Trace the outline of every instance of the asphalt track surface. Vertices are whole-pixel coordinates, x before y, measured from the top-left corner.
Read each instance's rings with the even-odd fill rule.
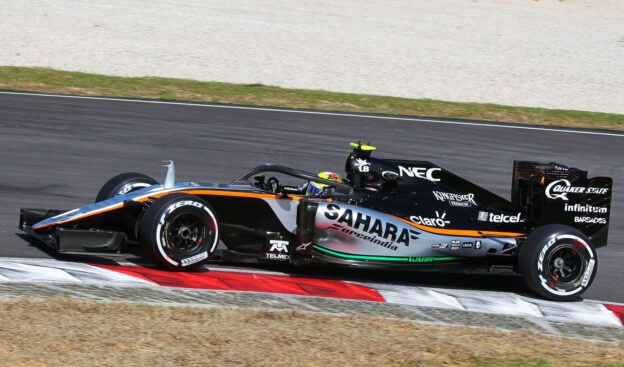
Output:
[[[510,194],[512,164],[514,159],[552,161],[589,170],[591,176],[612,176],[614,181],[609,247],[598,249],[599,270],[593,285],[583,296],[587,299],[624,303],[624,214],[624,134],[595,131],[567,130],[437,119],[285,110],[234,106],[20,94],[0,92],[0,257],[48,258],[54,255],[20,237],[17,228],[19,207],[70,209],[92,202],[101,185],[112,176],[122,172],[139,171],[162,181],[165,173],[162,160],[175,160],[178,180],[228,183],[253,166],[269,162],[278,163],[313,172],[322,170],[343,171],[349,142],[360,140],[377,146],[376,156],[430,160],[507,198]],[[485,274],[444,275],[423,273],[343,272],[331,272],[332,277],[451,288],[456,287],[524,293],[524,288],[517,277]],[[305,271],[308,276],[325,276],[326,271]],[[123,260],[134,260],[131,254]]]

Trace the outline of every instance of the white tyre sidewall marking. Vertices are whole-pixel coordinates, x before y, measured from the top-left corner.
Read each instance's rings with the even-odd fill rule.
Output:
[[[184,200],[182,201],[174,202],[165,209],[158,222],[156,229],[156,242],[158,250],[165,260],[175,266],[188,266],[205,259],[215,250],[218,243],[219,236],[216,218],[210,209],[202,203],[191,200]],[[164,251],[164,247],[162,241],[162,228],[165,223],[165,218],[175,210],[184,206],[191,206],[202,209],[209,215],[215,232],[214,240],[210,250],[194,255],[189,258],[182,259],[180,263],[170,258]],[[187,259],[191,259],[193,260],[184,262]]]
[[[573,235],[559,235],[554,237],[544,246],[540,252],[538,259],[537,267],[539,280],[542,287],[549,292],[556,295],[566,296],[567,295],[573,295],[582,291],[586,287],[590,280],[595,266],[595,256],[590,246],[580,237]],[[570,239],[577,243],[582,244],[589,255],[589,259],[579,287],[574,290],[570,291],[554,289],[550,288],[546,279],[542,276],[543,268],[543,262],[547,251],[561,239]]]
[[[139,183],[129,183],[124,185],[120,188],[117,191],[114,195],[116,196],[119,195],[123,195],[135,190],[137,188],[143,188],[151,186],[151,184],[138,182]]]

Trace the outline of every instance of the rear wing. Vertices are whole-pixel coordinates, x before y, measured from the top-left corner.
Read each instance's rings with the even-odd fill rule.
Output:
[[[578,229],[590,238],[596,247],[606,246],[607,242],[612,192],[612,177],[601,177],[587,178],[587,171],[569,167],[553,162],[545,163],[526,161],[514,161],[512,188],[512,202],[524,209],[528,225],[533,228],[546,224],[558,223],[567,225]]]

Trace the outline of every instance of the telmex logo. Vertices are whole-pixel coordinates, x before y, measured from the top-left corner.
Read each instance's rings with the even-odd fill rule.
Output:
[[[411,167],[398,166],[399,172],[397,175],[395,172],[388,171],[384,171],[381,176],[385,177],[392,174],[403,177],[405,176],[426,179],[433,182],[439,182],[441,178],[434,177],[434,173],[443,170],[439,168]]]
[[[290,242],[282,240],[271,240],[270,242],[271,246],[269,250],[266,254],[266,258],[274,260],[289,260],[290,258],[288,246]]]
[[[288,241],[276,240],[271,240],[270,243],[272,245],[270,249],[269,248],[269,252],[275,252],[273,251],[279,252],[283,252],[288,253],[288,246],[289,242]]]
[[[546,196],[551,199],[561,199],[565,201],[569,200],[567,196],[568,193],[579,194],[606,194],[609,190],[608,188],[592,187],[578,187],[572,186],[570,182],[566,179],[561,179],[552,182],[547,186],[546,191]]]

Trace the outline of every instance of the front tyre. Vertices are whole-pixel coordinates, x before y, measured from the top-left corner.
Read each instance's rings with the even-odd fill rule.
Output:
[[[532,232],[521,246],[518,258],[519,270],[527,287],[544,298],[557,301],[570,301],[575,300],[590,286],[597,272],[597,264],[596,251],[590,240],[581,232],[573,228],[563,225],[546,225]]]
[[[204,200],[196,196],[180,194],[172,194],[157,200],[151,204],[144,214],[139,225],[139,239],[145,251],[159,267],[169,270],[185,271],[197,269],[208,261],[216,249],[219,235],[217,218],[211,206]]]
[[[97,194],[95,202],[99,202],[113,197],[119,195],[123,195],[128,193],[134,191],[157,184],[159,183],[151,177],[140,173],[132,172],[126,172],[113,177],[105,183]]]

